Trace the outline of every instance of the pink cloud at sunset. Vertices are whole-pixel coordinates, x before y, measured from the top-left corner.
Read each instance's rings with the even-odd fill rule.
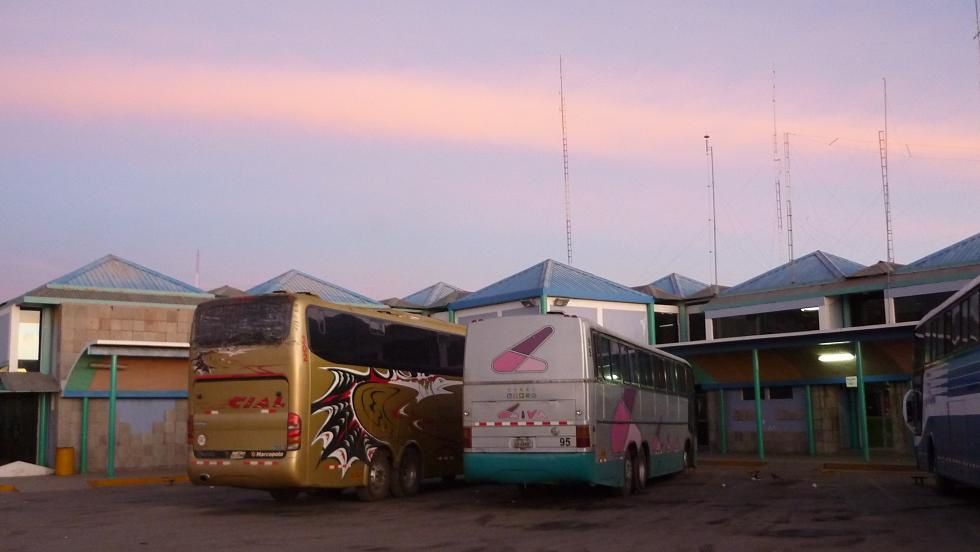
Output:
[[[428,75],[374,72],[337,72],[307,69],[212,66],[183,63],[128,63],[104,59],[56,63],[8,60],[0,62],[0,73],[7,84],[0,90],[0,109],[11,114],[31,112],[49,116],[84,120],[106,118],[143,119],[157,122],[178,119],[217,123],[260,122],[337,135],[382,136],[390,139],[473,143],[539,150],[555,150],[559,131],[557,87],[522,84],[476,84]],[[691,153],[690,140],[709,126],[711,134],[724,137],[726,148],[760,147],[772,130],[766,101],[746,110],[744,97],[723,107],[705,106],[691,96],[683,77],[648,77],[647,88],[659,90],[658,96],[641,98],[622,90],[615,94],[616,84],[601,83],[585,92],[567,92],[570,138],[574,152],[614,159],[658,159],[665,162],[681,152]],[[866,120],[845,117],[789,118],[782,126],[815,136],[873,136],[880,123],[871,113]],[[934,147],[957,147],[976,157],[980,139],[955,124],[932,124],[927,128],[905,125],[901,134],[911,137],[928,136]],[[632,78],[629,87],[641,84]]]

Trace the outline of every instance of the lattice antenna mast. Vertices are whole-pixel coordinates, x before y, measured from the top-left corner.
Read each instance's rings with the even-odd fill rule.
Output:
[[[712,215],[711,219],[712,225],[712,233],[713,239],[712,244],[713,266],[713,285],[718,286],[718,257],[717,238],[715,182],[713,151],[713,147],[709,143],[710,135],[704,135],[707,160],[709,164],[710,174],[710,179]]]
[[[975,0],[976,27],[977,30],[973,38],[977,41],[978,47],[978,63],[980,63],[980,3],[978,3],[978,0]],[[977,82],[980,84],[980,81]]]
[[[563,165],[564,191],[565,215],[567,257],[567,263],[571,266],[573,261],[572,252],[572,245],[570,199],[567,135],[565,109],[565,103],[563,89],[563,61],[560,56],[560,104],[562,139]]]
[[[794,261],[792,213],[791,189],[790,166],[790,161],[789,134],[787,131],[784,135],[784,172],[786,195],[786,218],[787,240],[789,261]]]
[[[776,113],[776,76],[775,69],[772,70],[772,101],[773,123],[773,132],[772,136],[773,146],[773,157],[776,200],[777,230],[781,233],[783,229],[782,198],[781,185],[781,160],[779,155],[778,146],[777,120]]]
[[[879,148],[881,167],[881,175],[885,214],[886,230],[886,241],[887,261],[890,263],[894,262],[893,234],[889,192],[888,171],[888,148],[887,125],[887,82],[885,78],[882,78],[883,84],[884,106],[884,130],[879,131]]]

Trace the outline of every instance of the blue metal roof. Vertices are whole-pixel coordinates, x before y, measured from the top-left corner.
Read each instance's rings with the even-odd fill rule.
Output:
[[[657,288],[682,298],[687,298],[708,288],[710,285],[676,273],[671,273],[649,284],[652,287]]]
[[[448,306],[452,309],[457,310],[539,297],[543,295],[590,300],[647,304],[653,302],[652,297],[611,281],[553,260],[549,259],[545,261],[483,288]]]
[[[906,265],[896,270],[896,273],[901,273],[974,264],[980,264],[980,232]]]
[[[115,291],[121,290],[158,293],[197,294],[206,294],[205,291],[168,276],[122,258],[110,254],[50,282],[45,287],[53,288],[84,289]]]
[[[380,302],[344,288],[317,278],[303,272],[294,269],[288,271],[265,282],[257,285],[246,291],[249,295],[256,295],[281,291],[293,293],[305,292],[314,294],[327,301],[340,304],[364,305],[380,307],[384,306]]]
[[[819,250],[782,265],[724,291],[720,295],[727,296],[830,283],[840,280],[865,268],[864,265]]]
[[[425,307],[429,307],[454,292],[463,292],[461,289],[441,281],[433,285],[402,298],[402,300],[411,303]]]

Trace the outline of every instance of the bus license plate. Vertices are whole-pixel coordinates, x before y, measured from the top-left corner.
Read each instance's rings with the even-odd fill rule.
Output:
[[[512,448],[521,449],[528,449],[533,447],[533,438],[529,437],[518,437],[513,439],[512,444]]]

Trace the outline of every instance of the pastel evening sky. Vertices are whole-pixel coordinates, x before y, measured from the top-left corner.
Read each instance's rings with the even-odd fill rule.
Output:
[[[975,233],[980,194],[980,72],[973,1],[823,2],[224,2],[7,2],[0,5],[0,301],[12,297],[111,252],[193,284],[195,250],[201,249],[201,287],[249,287],[293,267],[376,298],[405,295],[442,280],[472,291],[547,258],[566,261],[558,82],[559,55],[564,57],[575,266],[627,285],[643,285],[672,271],[711,282],[711,214],[703,134],[711,134],[715,157],[720,284],[735,284],[787,261],[786,238],[777,228],[772,141],[772,72],[775,68],[780,152],[785,131],[789,136],[796,255],[821,249],[868,265],[887,256],[877,136],[883,125],[882,77],[887,77],[890,168],[896,261],[906,263]]]

